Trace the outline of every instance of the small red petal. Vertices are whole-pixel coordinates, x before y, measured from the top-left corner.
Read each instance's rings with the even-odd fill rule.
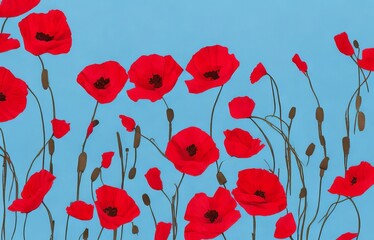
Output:
[[[259,63],[258,63],[256,67],[253,70],[250,76],[250,80],[252,84],[256,83],[258,81],[264,76],[268,73],[267,72],[263,64],[261,62]]]
[[[136,124],[134,120],[130,117],[128,117],[124,115],[119,115],[119,116],[121,120],[122,125],[125,127],[128,132],[132,132],[135,128]]]
[[[301,72],[306,73],[308,68],[306,62],[302,61],[299,56],[298,54],[295,54],[293,58],[292,59],[292,60]]]
[[[51,120],[53,132],[53,134],[57,139],[61,138],[67,134],[70,130],[70,123],[68,123],[64,120],[60,120],[55,118],[56,119]]]
[[[337,47],[339,51],[345,55],[350,56],[354,54],[354,50],[349,40],[348,36],[346,32],[342,32],[334,37],[334,40]]]
[[[154,168],[149,169],[147,173],[145,175],[147,181],[151,188],[155,190],[161,190],[163,189],[163,185],[162,181],[160,177],[161,172],[160,171],[158,168],[154,167]]]
[[[114,155],[114,152],[110,151],[112,152],[106,152],[102,154],[102,160],[101,164],[103,168],[109,168],[110,164],[111,166],[112,159]]]

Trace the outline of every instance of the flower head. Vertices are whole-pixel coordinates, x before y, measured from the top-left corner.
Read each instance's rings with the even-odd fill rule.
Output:
[[[106,152],[102,154],[102,158],[101,165],[103,168],[109,168],[110,164],[111,166],[112,159],[114,155],[114,152],[112,151],[108,152]]]
[[[71,203],[66,209],[67,214],[77,219],[82,220],[91,220],[93,217],[94,206],[92,204],[88,204],[83,201],[78,200],[76,201]]]
[[[29,11],[33,8],[39,4],[40,0],[4,0],[0,1],[0,18],[16,17]]]
[[[362,52],[362,59],[358,59],[357,62],[360,68],[370,71],[374,71],[374,48],[367,48],[369,49],[364,49]]]
[[[308,67],[306,63],[306,62],[301,60],[298,54],[295,54],[292,59],[292,60],[298,68],[299,70],[305,74],[307,71]]]
[[[253,70],[250,76],[250,80],[252,84],[256,83],[258,81],[264,76],[268,73],[267,72],[263,64],[261,62],[256,65],[256,66]]]
[[[53,131],[53,135],[57,138],[61,138],[67,134],[70,130],[70,123],[68,123],[64,120],[60,120],[55,118],[51,121]]]
[[[255,102],[250,98],[246,96],[242,96],[244,97],[237,97],[231,100],[228,105],[229,107],[230,114],[233,118],[237,119],[248,118],[252,116],[252,113],[255,107]]]
[[[132,132],[135,128],[136,124],[134,120],[130,117],[123,115],[119,115],[119,116],[121,120],[122,125],[125,127],[128,132]]]
[[[287,213],[286,215],[278,219],[278,220],[276,223],[276,228],[274,233],[274,237],[278,239],[282,239],[290,237],[296,230],[296,223],[294,217],[292,213]]]
[[[346,233],[345,233],[338,237],[336,240],[351,240],[357,237],[358,235],[358,233],[354,233],[348,232]]]
[[[170,234],[171,229],[172,225],[171,223],[159,222],[158,224],[157,222],[156,229],[154,239],[155,240],[167,240]]]
[[[253,156],[260,152],[264,147],[265,145],[261,143],[260,139],[254,139],[250,134],[250,133],[239,128],[236,128],[232,130],[228,130],[224,131],[225,138],[224,143],[225,148],[227,152],[230,156],[233,156],[239,158],[248,158]]]
[[[334,40],[337,47],[340,52],[345,55],[350,56],[354,54],[354,50],[351,43],[350,42],[348,36],[346,32],[342,32],[334,37]]]
[[[163,185],[162,181],[160,177],[161,172],[160,171],[158,168],[154,167],[154,168],[149,169],[145,175],[147,181],[150,187],[155,190],[161,190],[163,189]]]
[[[16,49],[20,47],[20,44],[18,40],[17,39],[9,38],[10,36],[10,34],[4,33],[0,33],[0,53],[15,49]]]

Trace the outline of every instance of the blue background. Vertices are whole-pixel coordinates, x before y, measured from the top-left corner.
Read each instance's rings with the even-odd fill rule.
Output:
[[[290,60],[296,52],[308,63],[310,76],[325,112],[324,130],[330,163],[323,182],[322,204],[319,219],[336,197],[326,192],[335,177],[344,174],[341,138],[345,135],[344,114],[349,99],[357,85],[357,69],[352,61],[337,50],[332,37],[346,30],[351,40],[358,39],[362,48],[374,47],[374,30],[372,23],[374,5],[373,1],[323,0],[311,1],[232,1],[200,0],[178,1],[174,0],[100,1],[42,1],[32,12],[46,12],[51,9],[60,9],[66,14],[72,33],[73,45],[69,54],[54,56],[46,54],[42,56],[50,75],[50,82],[55,94],[57,109],[57,118],[64,119],[71,123],[71,131],[63,138],[55,141],[56,149],[54,158],[55,182],[45,201],[50,208],[56,222],[55,233],[56,239],[63,239],[65,228],[66,214],[65,209],[75,198],[77,160],[95,102],[76,82],[76,76],[87,65],[112,60],[120,62],[127,70],[138,57],[149,54],[172,55],[181,66],[185,67],[193,54],[204,46],[219,44],[228,47],[241,63],[239,68],[224,88],[216,109],[213,135],[221,154],[220,161],[225,161],[222,169],[228,180],[227,188],[234,189],[238,170],[249,168],[268,168],[263,159],[270,161],[270,150],[266,148],[256,156],[249,159],[229,158],[223,146],[224,130],[239,127],[251,132],[254,137],[262,137],[260,133],[248,120],[232,120],[229,114],[227,103],[236,96],[249,96],[256,101],[255,115],[264,116],[272,112],[272,98],[268,79],[263,79],[255,85],[249,84],[250,71],[261,61],[279,84],[285,116],[292,105],[297,108],[291,141],[305,162],[304,151],[310,142],[315,142],[318,148],[305,169],[309,196],[308,224],[315,211],[320,162],[323,156],[318,140],[317,125],[314,115],[316,104],[306,79]],[[133,117],[142,128],[143,134],[154,139],[163,150],[166,146],[168,126],[165,115],[165,105],[160,101],[153,103],[146,101],[132,102],[127,96],[125,90],[134,87],[129,81],[113,103],[99,106],[96,118],[101,121],[87,142],[88,164],[82,180],[81,199],[90,202],[90,174],[93,168],[100,165],[102,152],[117,151],[116,130],[121,132],[124,147],[130,147],[130,165],[133,157],[132,144],[133,134],[125,132],[117,115],[123,114]],[[134,222],[141,228],[138,236],[131,235],[131,223],[125,226],[125,239],[153,239],[154,229],[150,212],[142,203],[141,197],[144,192],[149,194],[158,221],[170,221],[169,205],[161,193],[150,189],[143,176],[150,167],[160,167],[166,192],[171,194],[181,174],[146,141],[142,141],[138,156],[137,177],[133,181],[126,179],[125,188],[138,204],[142,213]],[[15,164],[21,187],[25,180],[25,175],[31,160],[42,145],[41,125],[36,102],[29,93],[27,108],[16,120],[0,124],[5,133],[8,150]],[[174,133],[189,126],[197,126],[208,132],[210,112],[218,89],[213,89],[198,95],[189,94],[184,81],[192,78],[187,72],[183,72],[173,90],[164,97],[175,112]],[[51,132],[49,121],[52,117],[49,93],[41,88],[40,79],[41,66],[37,58],[26,52],[22,46],[17,50],[0,54],[0,65],[10,69],[14,75],[26,81],[41,100],[47,124],[47,137]],[[366,130],[352,135],[349,165],[356,165],[363,160],[373,162],[373,95],[364,91],[362,109],[366,115]],[[181,188],[181,198],[179,214],[180,230],[178,239],[183,239],[183,229],[186,223],[183,219],[185,206],[196,192],[205,192],[211,196],[218,186],[215,177],[214,163],[199,177],[186,176]],[[322,239],[334,239],[344,232],[357,232],[357,219],[352,206],[347,201],[339,206],[327,223]],[[48,239],[50,233],[48,219],[45,210],[41,207],[28,216],[27,233],[30,239]],[[371,239],[373,217],[371,204],[374,198],[374,193],[371,189],[355,200],[361,212],[362,224],[361,239]],[[101,229],[96,212],[93,220],[85,223],[71,218],[68,239],[77,239],[86,226],[90,231],[90,238],[95,239]],[[239,207],[243,217],[225,233],[228,239],[250,239],[252,219]],[[272,239],[276,220],[286,212],[282,212],[271,217],[257,217],[257,239]],[[286,176],[282,148],[282,139],[263,124],[276,148],[277,166],[281,168],[281,182],[285,183]],[[116,154],[112,166],[103,173],[104,183],[120,187],[120,159]],[[4,31],[21,40],[17,23],[26,15],[9,19]],[[288,208],[296,217],[299,185],[295,184]],[[21,239],[24,214],[19,217],[16,239]],[[315,223],[311,230],[310,239],[315,239],[321,225]],[[13,215],[8,214],[8,237],[13,223]],[[111,239],[112,231],[104,231],[101,239]],[[40,157],[32,171],[40,171],[41,163]],[[298,173],[294,172],[293,182],[298,182]]]

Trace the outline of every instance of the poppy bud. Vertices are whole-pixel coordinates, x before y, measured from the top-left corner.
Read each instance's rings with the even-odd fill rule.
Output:
[[[49,88],[49,82],[48,73],[47,69],[43,69],[42,71],[41,78],[43,89],[45,90]]]
[[[325,141],[325,137],[322,135],[319,136],[320,144],[323,146],[325,146],[326,142]]]
[[[292,107],[289,112],[289,115],[288,115],[291,120],[295,117],[296,112],[296,108],[294,107]]]
[[[155,167],[150,169],[149,169],[145,175],[145,177],[150,187],[155,190],[162,190],[163,188],[163,184],[160,175],[161,173],[159,169]]]
[[[357,95],[356,98],[356,104],[355,102],[356,106],[356,108],[358,111],[361,105],[362,99],[360,95]]]
[[[135,130],[134,139],[133,147],[136,148],[138,148],[140,144],[141,136],[141,131],[140,126],[136,126]]]
[[[139,229],[137,225],[133,224],[132,227],[132,234],[134,234],[134,235],[139,233]]]
[[[92,121],[93,125],[93,127],[95,127],[99,124],[99,120],[96,119]]]
[[[220,185],[223,185],[227,183],[227,180],[222,172],[218,172],[216,175],[217,180]]]
[[[132,167],[129,172],[128,177],[130,179],[131,179],[135,178],[136,174],[136,167]]]
[[[147,206],[149,206],[151,204],[149,196],[145,193],[145,194],[142,195],[142,199],[144,204]]]
[[[101,169],[97,167],[93,170],[93,171],[91,175],[91,181],[94,182],[98,177],[101,172]]]
[[[328,166],[329,157],[325,157],[321,162],[320,165],[320,169],[325,170],[327,170]]]
[[[174,118],[174,113],[173,109],[169,108],[166,110],[166,112],[167,118],[169,122],[172,122]]]
[[[116,133],[117,138],[117,142],[118,146],[120,159],[123,159],[123,154],[122,143],[121,141],[119,132]]]
[[[363,131],[365,127],[365,116],[363,112],[358,112],[358,127],[360,131]]]
[[[312,155],[315,149],[315,144],[314,143],[310,143],[310,144],[307,148],[305,154],[309,157]]]
[[[319,107],[317,107],[316,112],[316,120],[321,123],[322,122],[324,121],[324,113],[323,108]]]
[[[307,189],[303,187],[300,191],[299,196],[299,198],[303,198],[306,197],[307,193]]]
[[[89,232],[88,228],[86,228],[83,233],[83,240],[88,240]]]
[[[49,154],[52,155],[54,154],[55,147],[54,142],[55,141],[51,138],[48,142]]]
[[[343,151],[344,155],[348,155],[349,154],[350,144],[350,138],[346,136],[347,137],[343,137],[342,142],[343,147]]]
[[[77,167],[78,172],[84,172],[85,168],[86,168],[87,160],[87,154],[84,152],[83,152],[79,155],[78,162],[78,169]]]
[[[353,44],[355,48],[359,48],[359,44],[357,40],[355,40],[354,39]]]

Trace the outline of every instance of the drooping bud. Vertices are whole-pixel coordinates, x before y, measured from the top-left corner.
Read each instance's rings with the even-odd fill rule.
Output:
[[[218,172],[216,175],[217,180],[220,185],[223,185],[227,183],[227,179],[226,178],[222,172]]]
[[[314,152],[315,148],[315,144],[314,143],[310,143],[310,144],[307,148],[305,153],[309,158]]]
[[[294,118],[296,114],[296,108],[294,107],[292,107],[289,112],[289,115],[288,116],[291,120],[294,119]]]
[[[148,195],[148,193],[147,195],[146,193],[142,195],[142,199],[144,204],[147,206],[149,206],[151,203],[150,199]]]
[[[136,175],[136,167],[132,167],[129,172],[128,177],[130,179],[134,179]]]
[[[359,44],[357,40],[355,40],[354,39],[353,44],[355,48],[359,48]]]
[[[84,172],[85,168],[86,168],[87,160],[87,154],[84,152],[83,152],[79,155],[78,162],[78,169],[77,167],[78,172]]]
[[[45,90],[49,88],[49,80],[48,73],[47,69],[43,69],[42,71],[41,78],[43,89]]]
[[[172,122],[174,118],[174,113],[173,109],[169,108],[166,110],[167,120],[170,122]]]
[[[92,182],[96,181],[96,180],[100,174],[101,173],[101,169],[97,167],[93,170],[93,171],[91,175],[91,180]]]

